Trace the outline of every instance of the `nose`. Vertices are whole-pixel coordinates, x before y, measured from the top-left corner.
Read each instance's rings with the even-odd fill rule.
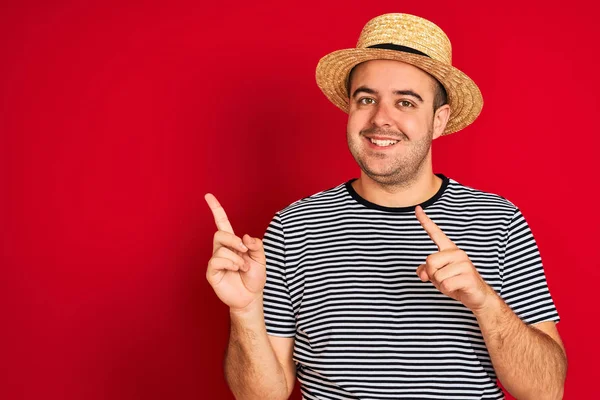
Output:
[[[386,104],[378,103],[374,109],[373,114],[371,119],[371,123],[375,126],[380,127],[391,127],[393,123],[390,112],[389,108]]]

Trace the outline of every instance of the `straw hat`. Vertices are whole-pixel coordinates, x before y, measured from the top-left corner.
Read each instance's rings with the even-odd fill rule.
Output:
[[[413,65],[427,72],[440,82],[446,90],[451,111],[444,135],[459,131],[473,122],[481,112],[483,101],[481,93],[476,84],[465,74],[451,65],[451,44],[445,33],[436,25],[425,19],[410,14],[384,14],[369,21],[362,30],[356,48],[335,51],[322,58],[317,65],[316,74],[317,84],[330,101],[347,113],[349,109],[347,83],[349,73],[354,66],[365,61],[377,59],[397,60]]]

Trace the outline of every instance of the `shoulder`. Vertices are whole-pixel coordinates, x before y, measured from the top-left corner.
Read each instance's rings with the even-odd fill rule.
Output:
[[[349,201],[349,195],[345,185],[349,182],[343,182],[334,187],[324,190],[298,200],[292,203],[278,212],[281,218],[288,218],[296,216],[325,212],[334,208],[342,206]]]
[[[497,204],[501,206],[512,207],[512,208],[516,207],[510,200],[499,194],[482,190],[463,184],[452,178],[449,178],[449,182],[446,194],[458,200],[461,199],[472,201],[479,201],[484,203]]]
[[[485,210],[503,212],[513,215],[518,211],[518,207],[508,199],[499,194],[485,191],[469,186],[463,184],[454,179],[449,178],[449,183],[440,201],[446,205],[474,210]]]

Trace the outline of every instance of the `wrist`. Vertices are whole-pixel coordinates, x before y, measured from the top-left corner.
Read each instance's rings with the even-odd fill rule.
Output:
[[[239,308],[230,307],[230,316],[235,317],[242,318],[255,317],[259,315],[263,316],[263,297],[262,292],[245,307]]]
[[[486,284],[487,288],[484,299],[480,306],[472,309],[473,314],[479,319],[487,316],[492,315],[499,311],[502,307],[503,301],[497,293],[490,287]]]

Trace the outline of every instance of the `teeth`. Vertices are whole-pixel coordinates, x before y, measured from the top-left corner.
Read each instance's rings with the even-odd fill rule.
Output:
[[[398,142],[397,140],[381,140],[369,139],[371,142],[379,146],[389,146],[394,144]]]

